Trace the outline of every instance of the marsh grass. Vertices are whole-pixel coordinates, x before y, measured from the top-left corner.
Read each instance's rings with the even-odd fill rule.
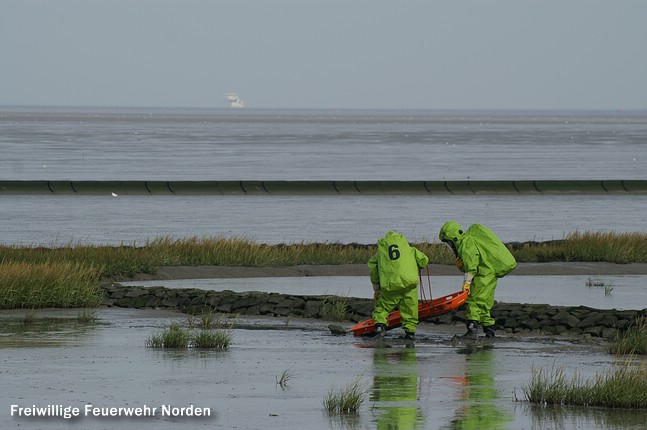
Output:
[[[331,296],[325,298],[321,306],[321,315],[323,320],[330,321],[343,321],[347,319],[349,311],[348,301],[348,297],[336,296]]]
[[[376,251],[375,245],[325,243],[298,243],[271,245],[257,243],[246,238],[217,237],[174,239],[166,236],[145,242],[142,246],[131,245],[107,246],[72,244],[48,248],[23,246],[0,246],[0,308],[83,307],[96,307],[101,303],[102,297],[98,284],[101,278],[127,278],[139,273],[154,274],[160,266],[197,265],[269,267],[303,265],[365,264]],[[518,261],[587,261],[591,262],[604,261],[620,263],[647,262],[647,233],[581,232],[577,231],[568,235],[562,240],[536,244],[525,244],[512,251]],[[453,264],[454,258],[450,250],[442,243],[412,243],[427,255],[433,264]]]
[[[305,242],[271,245],[258,243],[243,237],[230,238],[216,236],[201,238],[196,237],[176,239],[169,237],[162,237],[147,241],[142,245],[101,246],[69,243],[65,245],[50,248],[22,246],[0,246],[1,261],[58,266],[62,262],[102,267],[102,276],[131,276],[138,273],[155,273],[157,267],[181,265],[216,265],[269,267],[311,264],[318,265],[363,264],[377,251],[375,245],[327,243],[309,243]],[[576,231],[567,235],[563,240],[526,245],[512,251],[518,261],[606,261],[622,263],[635,262],[647,262],[647,233],[583,232]],[[411,243],[426,254],[433,264],[452,264],[454,260],[452,253],[443,243]]]
[[[325,410],[332,414],[357,414],[368,392],[367,388],[360,378],[356,378],[346,386],[340,389],[331,388],[323,400],[323,405]]]
[[[76,262],[41,263],[17,262],[4,260],[0,265],[0,308],[8,309],[23,308],[57,308],[98,307],[102,300],[102,292],[98,286],[102,268],[92,264],[84,264]]]
[[[607,284],[601,278],[597,277],[589,277],[585,283],[586,287],[603,287]]]
[[[553,368],[549,371],[542,369],[537,370],[533,369],[530,383],[524,387],[523,391],[526,399],[530,402],[546,405],[567,405],[595,407],[641,409],[647,408],[647,366],[644,362],[638,363],[632,360],[628,363],[620,363],[615,365],[608,371],[585,380],[576,372],[570,378],[566,376],[563,368]]]
[[[222,327],[224,323],[216,314],[212,309],[205,310],[202,311],[200,320],[202,329],[210,329],[214,327]]]
[[[283,389],[287,388],[288,383],[292,378],[294,375],[294,371],[291,369],[285,369],[280,376],[275,377],[276,381],[276,385],[281,387]]]
[[[647,318],[644,316],[637,318],[636,323],[630,327],[624,332],[618,336],[614,343],[610,346],[609,351],[612,354],[620,355],[624,354],[637,355],[647,355]]]
[[[164,329],[161,333],[150,336],[146,342],[146,346],[153,348],[178,349],[183,349],[188,348],[191,337],[191,335],[189,331],[182,328],[179,324],[172,322],[169,327]]]
[[[534,246],[526,246],[513,252],[518,261],[536,261],[540,262],[557,261],[567,261],[608,262],[620,263],[647,262],[647,233],[631,233],[576,231],[566,235],[564,239]]]
[[[83,324],[90,324],[98,322],[97,311],[93,309],[91,310],[84,310],[78,313],[77,316],[77,321]]]
[[[180,326],[177,322],[173,322],[160,333],[150,335],[144,343],[148,347],[158,349],[184,349],[188,348],[209,349],[227,349],[231,344],[233,328],[237,319],[227,322],[217,317],[212,327],[196,329],[192,327],[186,329]]]
[[[201,329],[194,333],[191,338],[192,346],[196,348],[207,349],[225,349],[229,347],[231,342],[231,331],[221,330],[215,330]]]
[[[614,289],[614,285],[612,281],[605,281],[598,277],[589,277],[585,283],[586,287],[603,287],[605,295],[610,295]]]

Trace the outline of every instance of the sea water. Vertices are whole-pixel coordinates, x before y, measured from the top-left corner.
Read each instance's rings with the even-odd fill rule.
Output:
[[[0,180],[442,180],[647,179],[647,112],[489,111],[250,110],[73,108],[4,108],[0,108]],[[245,237],[262,242],[275,243],[300,241],[372,243],[388,229],[397,229],[413,239],[432,239],[444,221],[452,218],[465,225],[478,222],[488,225],[507,241],[558,239],[575,230],[614,231],[644,231],[647,195],[548,196],[42,196],[0,196],[0,217],[3,223],[3,243],[51,245],[55,243],[84,242],[101,244],[138,243],[160,236],[212,236]]]

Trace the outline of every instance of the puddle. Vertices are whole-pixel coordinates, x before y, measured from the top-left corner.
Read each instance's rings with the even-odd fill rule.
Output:
[[[0,342],[0,375],[3,387],[0,397],[0,428],[48,429],[69,428],[98,429],[154,429],[236,428],[241,429],[336,429],[411,428],[439,429],[480,428],[574,429],[643,428],[647,416],[644,411],[618,414],[613,411],[534,407],[520,400],[533,368],[564,367],[567,374],[577,370],[584,378],[608,370],[615,360],[601,346],[580,344],[553,338],[504,336],[491,343],[479,342],[476,346],[451,343],[452,335],[462,333],[462,328],[421,324],[416,344],[412,349],[391,337],[398,335],[397,330],[388,333],[387,348],[376,348],[375,340],[330,335],[324,321],[241,318],[239,328],[234,329],[231,348],[224,351],[181,350],[177,351],[156,350],[144,347],[147,338],[173,321],[186,324],[186,316],[177,313],[106,308],[96,312],[100,322],[84,332],[78,327],[41,333],[41,338],[70,336],[64,347],[53,348],[36,340],[31,347]],[[11,405],[22,407],[57,405],[81,409],[90,404],[97,408],[157,408],[154,415],[138,417],[83,416],[67,419],[56,416],[41,418],[11,416]],[[357,416],[330,416],[323,408],[323,400],[331,388],[342,388],[357,378],[366,387],[366,397]],[[163,416],[161,408],[170,405],[176,408],[200,408],[211,412],[211,417]],[[16,316],[1,312],[2,336],[22,336],[7,328],[7,320]],[[283,389],[276,381],[286,369],[293,374]],[[83,332],[75,338],[70,332]]]

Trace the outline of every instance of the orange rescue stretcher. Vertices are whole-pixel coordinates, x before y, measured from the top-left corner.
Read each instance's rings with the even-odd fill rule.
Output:
[[[429,274],[429,269],[427,269],[429,299],[427,299],[425,290],[422,284],[422,275],[420,275],[420,291],[421,297],[418,307],[418,317],[420,321],[442,315],[455,310],[466,302],[468,295],[468,291],[461,291],[438,298],[433,299],[431,293],[431,284]],[[354,336],[374,336],[376,333],[375,323],[373,319],[369,319],[359,323],[350,329]],[[387,330],[393,329],[401,326],[401,316],[399,310],[395,310],[390,313],[387,318]]]

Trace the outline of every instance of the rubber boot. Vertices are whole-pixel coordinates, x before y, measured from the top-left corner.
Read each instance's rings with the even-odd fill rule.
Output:
[[[378,339],[384,339],[384,338],[386,331],[386,326],[382,324],[376,324],[376,331]]]
[[[472,339],[476,339],[477,337],[478,331],[478,327],[477,322],[472,320],[468,320],[467,322],[466,320],[466,326],[467,330],[465,334],[464,333],[463,338]]]
[[[492,325],[487,327],[483,327],[483,331],[486,337],[491,339],[494,338],[495,338],[495,332]]]
[[[405,332],[405,334],[399,338],[403,340],[411,341],[415,340],[415,333],[409,332]]]

